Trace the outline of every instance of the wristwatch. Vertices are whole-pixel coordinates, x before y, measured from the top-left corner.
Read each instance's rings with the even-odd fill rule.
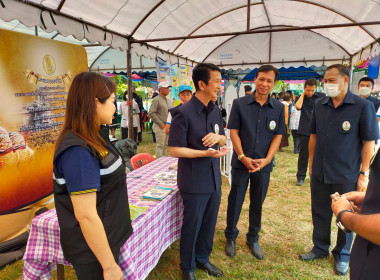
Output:
[[[246,156],[243,154],[239,155],[238,154],[238,159],[239,161],[244,157]]]
[[[342,230],[347,233],[349,233],[352,231],[348,229],[341,223],[341,218],[342,214],[346,212],[350,212],[353,213],[353,211],[346,209],[345,210],[341,210],[338,214],[336,220],[336,225]]]
[[[363,176],[369,177],[369,171],[360,171],[360,174],[365,175]]]

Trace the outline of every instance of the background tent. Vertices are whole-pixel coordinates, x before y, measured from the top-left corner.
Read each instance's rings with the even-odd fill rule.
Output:
[[[323,67],[315,70],[314,71],[315,67],[307,67],[301,66],[297,68],[291,67],[287,68],[283,67],[279,68],[279,75],[278,80],[304,80],[312,78],[314,78],[318,80],[322,78],[323,78],[323,73],[322,68],[323,70],[327,67]],[[243,81],[253,81],[255,77],[257,70],[257,68],[253,70],[243,78]]]

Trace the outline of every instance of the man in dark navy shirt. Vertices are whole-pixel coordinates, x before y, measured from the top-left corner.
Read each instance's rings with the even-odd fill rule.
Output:
[[[358,92],[360,96],[370,101],[374,104],[375,108],[375,112],[377,112],[380,106],[380,101],[379,99],[372,96],[371,93],[374,87],[374,81],[372,78],[368,77],[364,77],[362,78],[361,78],[358,84]]]
[[[327,97],[320,99],[315,103],[310,126],[310,134],[309,152],[310,156],[309,169],[311,180],[311,195],[313,226],[313,240],[314,246],[311,251],[300,255],[300,260],[311,260],[329,256],[332,212],[330,195],[336,192],[341,194],[356,190],[361,191],[366,189],[368,182],[369,163],[374,151],[375,141],[379,135],[374,106],[368,101],[354,94],[348,90],[349,78],[349,71],[344,65],[334,64],[327,68],[324,79]],[[342,230],[338,229],[337,243],[332,252],[335,260],[335,273],[339,275],[347,275],[350,250],[353,238],[353,233],[346,233]]]
[[[212,251],[213,240],[215,228],[221,197],[221,178],[219,158],[227,153],[227,147],[222,148],[219,152],[218,146],[224,146],[226,141],[224,134],[223,124],[219,109],[212,101],[216,96],[221,87],[221,73],[219,68],[212,64],[200,63],[193,69],[193,80],[196,92],[192,99],[173,112],[173,117],[169,134],[169,151],[171,156],[178,157],[178,185],[184,206],[183,221],[181,232],[180,248],[181,268],[183,272],[183,279],[195,279],[194,272],[195,266],[205,271],[210,275],[216,277],[223,277],[223,272],[209,262],[209,257]]]
[[[227,226],[225,230],[225,235],[227,240],[225,248],[227,255],[232,257],[236,254],[235,241],[238,235],[239,231],[236,227],[244,200],[249,181],[251,181],[250,188],[249,229],[247,235],[247,244],[250,248],[253,255],[259,259],[263,259],[263,252],[258,243],[259,233],[261,226],[262,206],[267,192],[273,163],[273,157],[279,147],[281,141],[282,135],[286,133],[285,126],[284,109],[284,105],[278,101],[270,97],[270,93],[275,84],[278,74],[278,70],[270,65],[263,65],[258,70],[254,81],[256,86],[256,90],[253,94],[240,98],[234,100],[228,122],[228,126],[234,150],[231,163],[232,169],[231,173],[232,177],[231,190],[228,198],[227,221]]]
[[[309,156],[309,145],[310,131],[309,133],[311,115],[314,107],[314,102],[318,99],[326,95],[323,93],[316,92],[317,82],[315,79],[309,79],[305,81],[304,92],[300,95],[296,101],[295,105],[296,109],[301,110],[301,113],[298,131],[299,138],[300,138],[298,163],[297,176],[297,186],[302,186],[306,177],[307,170],[308,166]]]

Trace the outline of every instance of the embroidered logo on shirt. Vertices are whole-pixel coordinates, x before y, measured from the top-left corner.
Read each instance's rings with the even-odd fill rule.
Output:
[[[215,133],[218,134],[219,134],[219,128],[218,124],[215,124],[214,129]]]
[[[342,125],[343,130],[346,131],[350,130],[351,125],[349,121],[344,121]]]
[[[270,130],[274,130],[276,127],[276,123],[273,119],[269,124],[269,126]]]

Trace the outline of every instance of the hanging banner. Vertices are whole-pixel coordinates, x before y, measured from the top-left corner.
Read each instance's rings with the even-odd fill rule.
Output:
[[[84,47],[5,30],[0,30],[0,90],[1,94],[0,113],[0,243],[8,240],[25,231],[27,226],[34,217],[37,210],[43,207],[51,208],[53,204],[52,163],[55,142],[64,120],[68,89],[74,76],[80,72],[87,71],[87,56]]]
[[[379,76],[379,69],[380,59],[380,55],[379,55],[369,60],[368,69],[368,77],[372,78],[373,79],[377,79]]]
[[[159,57],[157,57],[156,62],[157,73],[157,77],[158,83],[163,82],[167,82],[170,84],[171,84],[170,71],[170,63],[167,61],[166,61]]]

